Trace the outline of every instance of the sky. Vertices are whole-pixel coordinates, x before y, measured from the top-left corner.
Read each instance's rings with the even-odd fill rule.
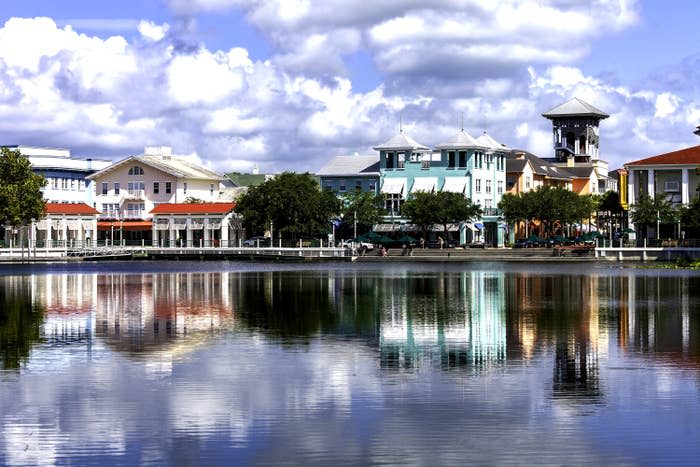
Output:
[[[700,2],[693,0],[378,0],[374,2],[347,0],[122,0],[114,3],[89,0],[1,0],[0,5],[0,143],[69,148],[75,156],[117,159],[143,152],[145,145],[169,145],[175,154],[192,155],[210,168],[222,172],[251,172],[256,165],[264,173],[318,171],[333,155],[376,154],[372,149],[402,130],[424,145],[434,146],[451,138],[462,126],[474,137],[485,131],[501,143],[545,157],[553,156],[551,123],[540,114],[576,96],[611,115],[600,126],[600,155],[614,169],[629,161],[700,144],[693,132],[700,123]]]

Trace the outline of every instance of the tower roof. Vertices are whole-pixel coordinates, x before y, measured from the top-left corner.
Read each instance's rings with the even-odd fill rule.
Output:
[[[553,108],[550,110],[542,114],[545,118],[551,119],[563,117],[578,116],[593,116],[602,119],[608,118],[610,115],[602,111],[582,100],[576,97],[575,97],[570,100]]]
[[[482,135],[479,136],[476,140],[478,146],[485,147],[491,149],[504,151],[510,149],[505,145],[496,141],[496,140],[484,131]]]
[[[458,149],[462,148],[478,146],[482,146],[470,135],[462,129],[452,138],[448,142],[442,143],[436,146],[437,149]]]
[[[401,130],[398,135],[393,137],[384,143],[372,149],[377,150],[385,150],[408,149],[422,149],[427,150],[429,148],[417,142],[407,135]]]

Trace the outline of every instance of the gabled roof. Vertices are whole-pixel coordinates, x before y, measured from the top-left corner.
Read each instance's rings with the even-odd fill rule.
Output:
[[[209,214],[226,214],[234,209],[236,204],[232,202],[227,203],[167,203],[159,204],[150,211],[151,214],[196,214],[200,215]]]
[[[490,149],[502,151],[509,150],[509,148],[503,144],[498,142],[485,131],[475,140],[479,146],[485,147]]]
[[[84,203],[46,203],[45,213],[55,215],[95,215],[100,213],[100,212]]]
[[[520,150],[514,150],[506,154],[506,172],[517,173],[521,173],[524,169],[526,164],[530,164],[535,174],[552,179],[565,180],[571,180],[572,176],[566,169],[557,166],[526,151]],[[522,154],[522,158],[518,158],[517,154]]]
[[[175,157],[149,156],[140,155],[138,156],[130,156],[107,167],[85,178],[95,179],[127,164],[139,163],[149,166],[178,178],[188,179],[215,180],[221,181],[224,178],[219,174],[180,158]]]
[[[350,156],[337,156],[332,159],[316,174],[320,176],[345,176],[368,175],[379,175],[379,155],[374,155],[368,156],[352,155]]]
[[[393,137],[384,143],[372,149],[378,150],[411,149],[409,150],[421,149],[425,150],[429,149],[429,148],[417,142],[401,130],[398,135]]]
[[[700,164],[700,145],[688,148],[679,150],[663,154],[642,159],[624,164],[625,166],[642,165],[687,165]]]
[[[585,166],[583,167],[566,167],[564,170],[570,174],[574,178],[582,179],[586,179],[590,178],[591,174],[595,175],[597,179],[597,174],[592,166]]]
[[[576,97],[575,97],[570,100],[553,108],[541,115],[548,119],[571,116],[594,116],[602,119],[609,118],[608,114],[604,112]]]
[[[448,142],[442,143],[436,146],[437,149],[458,149],[470,147],[480,147],[481,145],[470,135],[463,129],[459,132],[451,139]]]

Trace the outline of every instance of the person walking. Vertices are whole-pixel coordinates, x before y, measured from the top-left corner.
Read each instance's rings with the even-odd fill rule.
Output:
[[[443,249],[444,243],[444,239],[440,236],[438,236],[439,249]]]

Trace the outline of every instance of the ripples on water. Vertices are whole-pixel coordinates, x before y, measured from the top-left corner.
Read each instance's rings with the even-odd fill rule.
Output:
[[[624,464],[694,463],[700,454],[699,399],[700,339],[699,275],[692,273],[594,267],[591,271],[529,265],[313,266],[231,263],[127,263],[6,267],[0,271],[0,464],[23,465],[48,464],[419,464],[423,465],[488,464]]]

